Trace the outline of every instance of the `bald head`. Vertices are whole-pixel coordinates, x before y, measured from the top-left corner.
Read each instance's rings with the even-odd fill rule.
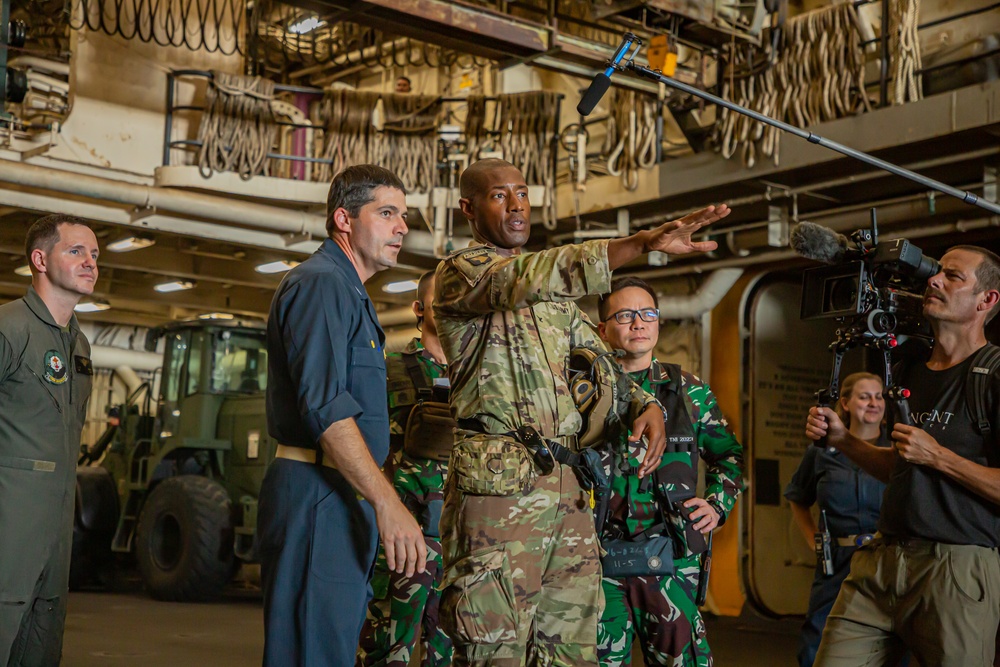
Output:
[[[517,169],[514,165],[504,160],[495,158],[488,158],[473,163],[463,171],[460,181],[461,198],[471,198],[485,189],[491,180],[490,176],[499,170],[510,169]]]

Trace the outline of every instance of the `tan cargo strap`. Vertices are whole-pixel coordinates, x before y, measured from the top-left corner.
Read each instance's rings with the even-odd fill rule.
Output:
[[[275,457],[295,461],[312,464],[313,465],[317,464],[318,459],[322,459],[322,465],[336,470],[336,464],[327,457],[324,456],[320,450],[279,444],[276,450]]]
[[[858,534],[835,538],[837,545],[843,547],[860,547],[870,543],[877,535],[870,533]]]

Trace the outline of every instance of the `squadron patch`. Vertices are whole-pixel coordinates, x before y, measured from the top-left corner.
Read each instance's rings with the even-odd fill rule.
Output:
[[[45,353],[44,369],[46,381],[58,385],[64,383],[67,378],[67,368],[59,353],[55,350],[51,350]]]
[[[499,256],[490,247],[479,247],[460,251],[453,256],[452,260],[455,267],[471,286],[475,286],[486,273],[490,266]]]

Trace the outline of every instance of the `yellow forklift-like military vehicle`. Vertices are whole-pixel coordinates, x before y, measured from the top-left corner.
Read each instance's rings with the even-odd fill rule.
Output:
[[[275,445],[267,436],[265,412],[267,361],[265,330],[261,323],[210,320],[172,323],[148,332],[145,349],[153,352],[163,338],[163,363],[158,397],[151,396],[156,383],[146,382],[130,393],[125,403],[110,409],[111,425],[95,445],[83,448],[79,466],[71,585],[82,586],[123,557],[133,555],[147,590],[158,599],[180,601],[216,598],[241,564],[256,561],[255,536],[257,498],[267,465],[274,456]]]

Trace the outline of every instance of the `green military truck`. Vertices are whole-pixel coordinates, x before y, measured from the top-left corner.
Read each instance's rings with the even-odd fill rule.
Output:
[[[264,324],[236,321],[180,321],[149,331],[145,349],[154,352],[160,339],[165,339],[159,396],[154,398],[149,381],[136,388],[122,405],[111,408],[111,425],[98,442],[83,450],[79,466],[71,585],[82,585],[123,556],[134,556],[147,590],[157,599],[183,601],[212,599],[218,595],[242,563],[256,561],[255,538],[257,499],[266,468],[274,455],[275,445],[267,436],[265,412],[267,353]]]

